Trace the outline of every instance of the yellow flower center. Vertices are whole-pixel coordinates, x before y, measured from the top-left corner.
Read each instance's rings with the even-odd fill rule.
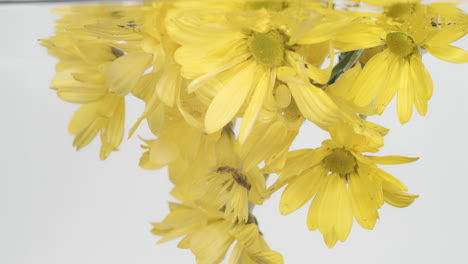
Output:
[[[414,41],[413,38],[406,34],[401,32],[392,32],[387,34],[386,39],[386,43],[388,48],[395,54],[403,58],[407,57],[413,54],[417,46]]]
[[[416,3],[399,3],[386,7],[385,10],[385,14],[389,17],[396,19],[402,19],[402,20],[406,19],[415,12],[418,4]]]
[[[328,170],[343,176],[349,174],[355,170],[356,164],[356,160],[354,156],[348,151],[344,149],[333,149],[331,154],[325,157],[322,161],[324,165]]]
[[[251,1],[248,3],[248,7],[251,9],[256,10],[264,8],[271,11],[280,11],[284,9],[285,7],[285,3],[281,1]]]
[[[286,36],[277,30],[273,30],[265,33],[257,33],[253,34],[249,41],[250,50],[255,59],[261,64],[271,67],[280,66],[283,64],[284,58],[285,48]]]

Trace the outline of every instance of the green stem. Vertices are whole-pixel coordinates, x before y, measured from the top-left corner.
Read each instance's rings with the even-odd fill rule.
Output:
[[[357,62],[363,51],[364,50],[354,50],[356,51],[352,51],[341,53],[339,56],[339,62],[334,66],[328,85],[330,85],[337,81],[342,74],[353,67]]]

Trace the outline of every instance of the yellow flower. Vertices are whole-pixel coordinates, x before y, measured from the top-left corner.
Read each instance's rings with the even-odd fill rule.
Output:
[[[397,92],[397,110],[400,122],[407,123],[411,117],[414,105],[421,116],[427,113],[427,104],[432,95],[433,85],[431,77],[422,62],[422,52],[426,50],[437,58],[454,63],[463,63],[468,62],[468,52],[460,48],[455,47],[449,44],[463,37],[468,31],[467,16],[456,9],[443,13],[449,13],[448,18],[432,12],[440,9],[426,9],[420,8],[403,22],[393,25],[372,21],[351,26],[349,31],[337,37],[338,47],[344,51],[376,47],[384,45],[385,49],[371,58],[366,64],[362,72],[349,90],[348,98],[353,100],[360,107],[374,106],[376,113],[381,114]],[[435,22],[432,17],[439,17]]]
[[[267,94],[265,99],[264,106],[259,113],[257,122],[255,123],[249,136],[244,142],[238,142],[236,150],[238,151],[240,157],[243,161],[243,168],[247,170],[252,168],[264,161],[266,166],[262,169],[263,173],[274,173],[279,170],[284,163],[285,154],[287,153],[290,146],[296,137],[305,119],[300,112],[291,96],[288,88],[284,85],[277,85],[271,94]]]
[[[228,249],[234,241],[234,238],[229,231],[235,224],[225,220],[216,212],[206,211],[190,205],[170,203],[170,213],[161,223],[153,223],[152,234],[164,236],[159,242],[165,242],[185,235],[184,239],[180,241],[178,248],[190,248],[197,259],[197,263],[212,264],[219,263],[224,257]]]
[[[249,203],[258,204],[264,203],[262,197],[266,189],[265,178],[256,165],[249,168],[243,168],[244,161],[239,156],[235,148],[235,140],[231,131],[225,130],[216,144],[214,151],[208,151],[196,161],[190,165],[191,169],[186,172],[190,175],[171,175],[169,176],[177,181],[176,188],[178,187],[178,183],[182,183],[179,185],[191,185],[192,198],[196,203],[200,203],[205,207],[211,207],[217,210],[222,210],[225,218],[231,221],[248,222]],[[177,180],[180,177],[185,178]]]
[[[254,264],[258,263],[271,264],[283,264],[284,262],[281,254],[277,252],[270,249],[263,238],[262,234],[259,231],[257,224],[252,223],[252,224],[241,225],[237,225],[230,230],[231,234],[236,238],[237,242],[232,251],[229,261],[229,263],[237,263]]]
[[[301,207],[307,202],[312,199],[307,219],[307,225],[310,230],[320,230],[328,247],[333,247],[338,240],[345,241],[350,231],[354,217],[361,226],[372,230],[378,218],[378,210],[385,201],[393,206],[402,207],[410,205],[417,196],[406,193],[407,189],[400,181],[388,173],[378,168],[376,164],[400,164],[414,161],[418,159],[399,156],[388,156],[380,157],[365,155],[361,152],[373,152],[377,150],[369,147],[366,138],[360,135],[354,134],[352,129],[347,125],[339,124],[330,131],[332,139],[324,141],[319,149],[304,149],[290,152],[283,171],[275,184],[269,188],[270,192],[276,190],[284,184],[288,184],[282,195],[280,203],[280,212],[285,215],[290,213]]]
[[[141,122],[155,111],[159,104],[163,103],[169,107],[177,106],[188,122],[195,126],[201,126],[198,120],[190,115],[182,105],[183,91],[185,84],[180,74],[180,67],[174,60],[173,54],[178,45],[167,35],[164,22],[167,11],[172,8],[172,2],[148,2],[137,5],[108,5],[92,7],[77,7],[58,9],[58,13],[65,15],[59,22],[59,29],[78,36],[85,41],[96,43],[106,43],[121,53],[121,56],[110,64],[106,78],[111,93],[123,96],[132,93],[142,95],[144,89],[146,106],[140,117],[129,132],[131,136]]]
[[[360,114],[366,116],[370,116],[375,114],[375,109],[372,103],[365,106],[359,106],[355,104],[353,98],[349,98],[349,93],[353,83],[355,82],[357,77],[362,73],[362,69],[358,64],[352,68],[348,70],[343,74],[340,77],[336,82],[326,88],[327,93],[336,103],[342,107],[347,109],[352,112]],[[361,54],[360,59],[363,59]]]
[[[216,133],[209,135],[205,134],[201,129],[191,126],[180,116],[172,114],[169,112],[155,113],[159,115],[154,119],[150,114],[149,118],[152,130],[158,138],[153,140],[144,140],[148,144],[142,148],[149,149],[143,155],[140,161],[140,166],[146,169],[159,169],[179,159],[188,164],[192,162],[206,152],[215,151],[214,146],[221,133]]]
[[[229,263],[239,263],[252,264],[256,263],[275,264],[283,264],[283,258],[278,252],[270,250],[259,231],[254,219],[252,218],[252,223],[244,224],[236,224],[226,220],[217,211],[208,211],[198,207],[188,204],[184,204],[170,203],[170,214],[161,222],[153,224],[152,234],[164,236],[159,242],[165,242],[185,235],[178,245],[181,248],[189,248],[195,254],[197,263],[204,264],[213,264],[220,263],[225,257],[227,251],[232,244],[237,241],[229,259]]]
[[[285,120],[281,119],[266,123],[257,122],[254,127],[250,136],[249,136],[244,144],[239,144],[237,149],[240,157],[243,161],[243,169],[248,170],[255,167],[263,161],[268,168],[264,168],[261,170],[265,173],[273,173],[279,170],[284,162],[285,155],[288,151],[291,144],[296,137],[303,122],[303,118],[301,116],[295,125],[289,124]]]
[[[194,93],[209,106],[203,123],[208,134],[219,130],[237,116],[243,117],[239,137],[241,142],[245,141],[265,105],[266,97],[274,92],[280,84],[279,69],[286,67],[298,75],[301,82],[288,81],[286,87],[304,116],[323,128],[334,124],[342,118],[343,113],[321,89],[312,85],[310,79],[319,85],[328,82],[332,64],[325,70],[319,69],[325,57],[333,51],[327,41],[351,22],[356,18],[337,14],[332,18],[296,1],[284,2],[288,8],[267,5],[256,10],[254,2],[246,1],[247,5],[240,5],[241,1],[232,3],[208,2],[194,9],[193,4],[187,3],[188,7],[172,10],[168,13],[166,24],[169,35],[181,46],[175,53],[175,60],[182,65],[181,72],[184,78],[191,80],[187,90]]]
[[[100,154],[100,159],[106,159],[111,152],[117,150],[123,138],[125,111],[125,104],[124,97],[110,93],[106,77],[109,66],[120,54],[113,48],[106,44],[94,43],[87,43],[75,38],[66,32],[42,41],[42,44],[48,48],[50,53],[60,58],[56,68],[57,73],[51,84],[51,88],[56,89],[58,97],[70,102],[83,104],[74,115],[69,126],[69,132],[76,136],[73,144],[78,150],[89,144],[99,133],[102,144]]]
[[[123,136],[125,109],[124,98],[110,94],[108,94],[100,101],[84,104],[80,107],[73,116],[70,122],[68,130],[71,134],[76,135],[73,144],[78,150],[90,143],[99,132],[100,134],[102,144],[100,154],[100,159],[106,159],[111,152],[117,150],[122,140]]]

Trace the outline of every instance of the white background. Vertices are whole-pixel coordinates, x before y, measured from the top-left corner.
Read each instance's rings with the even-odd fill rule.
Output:
[[[176,248],[177,241],[156,245],[157,238],[150,233],[150,222],[162,220],[168,212],[167,201],[172,200],[168,193],[171,188],[165,170],[145,171],[137,166],[141,151],[137,136],[124,142],[119,152],[112,153],[109,159],[103,162],[98,159],[99,140],[77,153],[72,146],[73,137],[67,133],[68,122],[77,106],[60,100],[48,86],[54,74],[55,59],[47,55],[46,49],[38,44],[38,39],[52,36],[54,16],[50,14],[51,5],[0,5],[0,202],[0,263],[9,264],[45,263],[49,264],[166,263],[195,263],[190,251]],[[411,207],[400,209],[385,205],[380,211],[381,218],[373,231],[364,230],[355,223],[351,234],[345,243],[339,243],[332,249],[326,248],[320,233],[308,231],[306,225],[307,206],[288,216],[281,216],[278,211],[279,193],[255,210],[262,231],[271,248],[281,252],[287,263],[357,263],[361,264],[386,263],[468,263],[468,249],[466,241],[468,234],[467,194],[468,178],[468,123],[468,65],[456,65],[440,61],[427,54],[424,60],[434,79],[435,89],[427,117],[416,116],[404,127],[398,123],[394,106],[390,106],[382,117],[369,119],[392,129],[380,155],[396,154],[421,157],[420,161],[412,164],[384,167],[405,182],[412,193],[422,195]],[[294,147],[315,147],[328,136],[309,124],[301,133]],[[128,101],[127,129],[143,109],[142,102]],[[468,49],[468,42],[466,38],[456,44]],[[143,128],[138,134],[149,135]]]

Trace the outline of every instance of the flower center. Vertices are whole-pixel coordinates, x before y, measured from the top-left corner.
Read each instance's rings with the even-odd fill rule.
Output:
[[[236,183],[240,185],[246,189],[249,190],[251,189],[251,185],[248,181],[246,176],[236,169],[228,166],[222,166],[218,168],[217,168],[216,172],[221,173],[226,173],[231,175]]]
[[[385,10],[385,14],[390,17],[396,19],[402,19],[402,20],[406,19],[415,12],[418,4],[416,3],[399,3],[386,7]]]
[[[413,38],[406,34],[401,32],[392,32],[387,34],[386,39],[386,43],[388,48],[395,54],[403,58],[404,58],[414,53],[414,52],[417,47],[413,39]]]
[[[337,173],[340,175],[347,175],[354,171],[356,166],[356,160],[354,156],[348,151],[343,149],[333,149],[331,154],[325,157],[322,161],[326,168],[335,173]]]
[[[256,10],[264,8],[265,9],[272,11],[280,11],[284,9],[285,7],[285,3],[281,1],[252,1],[248,3],[250,9]]]
[[[273,30],[265,33],[256,33],[250,38],[249,43],[250,50],[255,59],[260,63],[266,66],[273,67],[277,66],[281,66],[284,60],[286,36],[277,30]]]

